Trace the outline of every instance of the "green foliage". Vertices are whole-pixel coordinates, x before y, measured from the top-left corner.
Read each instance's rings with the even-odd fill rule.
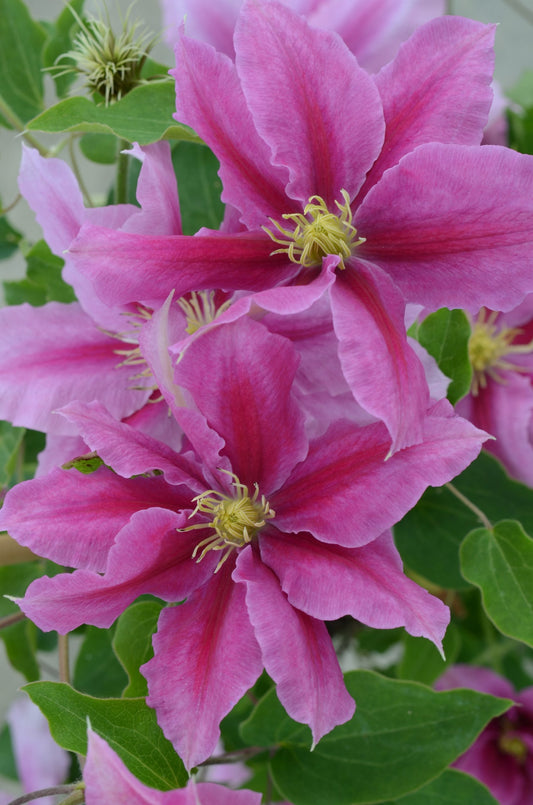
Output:
[[[456,770],[448,769],[442,775],[421,789],[401,798],[381,805],[499,805],[483,784],[468,775]]]
[[[9,127],[18,127],[40,113],[43,107],[43,86],[41,70],[41,54],[46,37],[46,33],[42,26],[32,20],[24,3],[20,0],[0,0],[0,124]]]
[[[37,630],[33,623],[26,619],[0,629],[0,638],[4,643],[8,658],[12,666],[17,670],[29,681],[38,679],[40,675],[36,657],[36,642]],[[4,595],[19,597],[24,594],[28,585],[42,574],[42,570],[37,562],[26,562],[18,564],[0,567],[0,619],[19,612],[19,607]]]
[[[4,421],[0,421],[0,488],[6,489],[10,486],[14,474],[16,470],[17,461],[20,451],[22,442],[25,432],[24,428],[14,427],[8,422]]]
[[[98,697],[119,697],[126,683],[126,675],[113,650],[112,643],[112,631],[107,629],[100,629],[93,626],[87,626],[85,636],[76,660],[73,678],[73,685],[79,692]]]
[[[158,617],[163,606],[163,602],[153,601],[143,601],[132,604],[118,619],[115,635],[113,641],[113,647],[129,678],[129,682],[122,695],[128,697],[143,696],[147,694],[147,684],[145,679],[139,671],[139,667],[153,657],[152,636],[156,630]]]
[[[91,474],[97,470],[104,462],[94,451],[89,453],[79,456],[63,464],[61,469],[69,470],[74,469],[83,474]]]
[[[446,487],[437,489],[429,488],[419,502],[394,528],[395,541],[405,563],[413,570],[435,584],[449,589],[465,589],[468,585],[461,572],[459,557],[459,549],[464,536],[479,525],[479,521],[474,513],[460,502]],[[462,474],[453,480],[453,486],[485,513],[490,521],[495,522],[505,519],[514,519],[520,521],[527,532],[533,533],[533,490],[509,478],[497,460],[483,452]]]
[[[22,238],[22,234],[12,227],[5,216],[0,216],[0,260],[8,258],[16,251]]]
[[[86,158],[98,164],[113,164],[117,158],[117,141],[116,137],[110,134],[86,134],[81,137],[79,143],[80,149]]]
[[[6,723],[0,731],[0,775],[14,780],[18,780],[18,776],[15,763],[9,726]]]
[[[217,229],[222,221],[224,208],[220,198],[222,187],[218,174],[219,164],[213,153],[205,146],[187,142],[180,142],[172,148],[172,158],[178,182],[183,232],[187,235],[193,234],[203,227]]]
[[[52,132],[110,133],[130,142],[135,141],[142,145],[165,139],[185,140],[199,142],[197,135],[187,126],[173,122],[172,116],[175,110],[175,91],[173,82],[166,81],[154,82],[136,87],[119,101],[106,107],[103,102],[97,105],[88,99],[79,97],[68,98],[51,107],[39,115],[28,124],[28,129],[37,131]]]
[[[61,76],[62,67],[74,62],[70,59],[58,59],[72,48],[73,39],[79,28],[76,16],[71,12],[71,7],[79,16],[83,11],[84,0],[69,0],[69,4],[61,11],[53,26],[51,35],[46,43],[43,53],[44,68],[57,68],[50,71],[55,83],[56,91],[59,98],[65,97],[76,77],[72,72]]]
[[[451,381],[448,390],[447,397],[453,405],[469,392],[472,379],[472,369],[468,355],[468,343],[471,332],[470,323],[464,311],[442,308],[424,319],[415,330],[414,335],[427,352],[434,357],[440,369]]]
[[[167,790],[184,786],[187,780],[187,775],[181,761],[157,724],[155,711],[147,707],[143,698],[115,699],[98,699],[79,693],[65,683],[47,682],[34,682],[23,688],[48,719],[52,735],[58,744],[69,750],[83,754],[87,752],[87,724],[109,743],[111,747],[121,758],[133,774],[147,785],[162,790]]]
[[[462,572],[467,579],[481,589],[484,608],[489,617],[501,632],[533,647],[533,539],[526,534],[519,522],[507,520],[496,524],[492,529],[484,528],[477,529],[468,534],[461,547],[460,553]]]
[[[446,668],[457,660],[461,641],[459,631],[451,624],[448,628],[443,641],[445,661],[441,656],[436,647],[431,641],[420,637],[414,637],[406,632],[403,637],[404,645],[404,653],[397,670],[397,678],[421,682],[430,685],[444,672]]]
[[[322,739],[313,752],[309,752],[310,734],[308,729],[291,720],[278,702],[274,691],[267,693],[241,728],[243,737],[249,744],[270,747],[282,743],[271,762],[271,771],[275,784],[286,799],[295,805],[351,805],[358,803],[377,803],[415,791],[441,774],[454,759],[465,751],[488,722],[508,709],[511,702],[469,690],[457,690],[438,693],[420,684],[393,680],[365,670],[345,674],[346,686],[358,705],[356,713],[351,721],[336,728]]]
[[[4,288],[6,300],[9,305],[15,305],[27,302],[34,306],[41,306],[51,301],[58,301],[64,303],[69,303],[75,301],[75,295],[72,287],[63,281],[61,274],[64,261],[52,253],[44,240],[40,240],[25,254],[27,265],[26,277],[20,281],[4,281]]]

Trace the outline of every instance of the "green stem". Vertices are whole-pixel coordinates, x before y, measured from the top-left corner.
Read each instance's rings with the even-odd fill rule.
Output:
[[[72,169],[75,175],[87,205],[93,208],[94,204],[85,183],[78,163],[74,146],[74,137],[70,136],[68,143],[68,148]]]
[[[487,530],[492,530],[492,525],[488,518],[481,509],[480,509],[457,489],[452,483],[446,483],[445,485],[447,489],[475,514]]]
[[[17,612],[10,615],[4,617],[0,619],[0,630],[23,620],[27,617],[23,612]]]
[[[115,204],[122,204],[127,202],[128,179],[128,175],[130,156],[121,152],[126,148],[128,148],[130,144],[127,140],[121,139],[118,143],[118,150],[117,169],[115,189]]]
[[[42,157],[46,157],[49,153],[47,149],[33,137],[33,135],[27,131],[23,122],[18,117],[4,100],[0,96],[0,113],[8,123],[20,133],[28,143],[38,150]]]
[[[60,681],[69,684],[70,682],[69,655],[68,635],[60,635],[58,637],[59,670],[59,675]]]

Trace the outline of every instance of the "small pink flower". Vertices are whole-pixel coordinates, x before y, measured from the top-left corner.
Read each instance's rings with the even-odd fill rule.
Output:
[[[447,670],[434,686],[439,690],[446,690],[465,687],[496,696],[515,700],[516,705],[501,716],[492,720],[473,744],[453,765],[478,779],[487,786],[500,805],[533,805],[533,686],[516,692],[508,680],[486,668],[464,665],[456,665]]]

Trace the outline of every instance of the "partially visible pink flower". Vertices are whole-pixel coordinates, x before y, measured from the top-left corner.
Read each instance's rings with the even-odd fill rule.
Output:
[[[469,355],[473,370],[473,381],[470,394],[457,404],[458,412],[496,438],[485,443],[484,447],[499,459],[511,475],[524,483],[533,486],[533,296],[531,293],[519,306],[506,313],[482,309],[473,320],[473,328],[469,343]]]
[[[85,805],[102,805],[107,802],[111,805],[260,805],[262,794],[247,790],[235,791],[214,783],[200,783],[190,780],[185,788],[165,792],[150,788],[138,780],[126,767],[123,762],[103,739],[89,728],[87,760],[84,768],[83,777],[85,785]]]
[[[487,786],[500,805],[533,805],[533,686],[516,692],[508,680],[486,668],[466,665],[456,665],[447,670],[434,686],[439,690],[469,688],[495,696],[512,699],[517,703],[503,715],[492,720],[473,744],[453,765],[457,768],[475,777]]]
[[[66,779],[70,765],[70,756],[66,751],[56,744],[50,733],[48,722],[40,710],[28,697],[16,698],[5,717],[9,725],[17,772],[25,793],[62,784]],[[45,797],[38,800],[43,805],[53,805],[55,797]]]
[[[365,69],[375,72],[394,57],[400,44],[411,35],[416,28],[433,18],[445,12],[445,0],[283,0],[283,4],[297,13],[305,15],[312,26],[335,31],[339,33]],[[211,44],[220,51],[234,58],[233,34],[242,0],[161,0],[167,42],[173,47],[178,37],[178,29],[184,17],[187,35]]]

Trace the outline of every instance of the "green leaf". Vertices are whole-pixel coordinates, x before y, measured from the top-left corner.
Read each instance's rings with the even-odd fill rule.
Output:
[[[499,805],[485,786],[475,779],[464,773],[454,769],[448,769],[439,777],[418,791],[401,798],[381,805]]]
[[[96,452],[92,451],[92,452],[79,456],[61,465],[62,469],[69,470],[74,469],[83,474],[91,474],[97,470],[105,462],[98,456]]]
[[[163,606],[163,602],[151,601],[144,601],[133,604],[119,617],[113,642],[113,647],[129,678],[129,683],[122,694],[127,697],[143,696],[147,694],[147,684],[145,678],[139,673],[139,667],[153,657],[152,636],[156,630],[158,617]]]
[[[470,322],[463,310],[442,308],[424,319],[418,327],[416,336],[421,345],[434,357],[441,371],[451,380],[447,394],[448,398],[453,405],[469,392],[472,379],[472,369],[468,354],[468,343],[471,332]]]
[[[40,240],[26,253],[27,270],[26,277],[22,280],[17,282],[13,281],[4,282],[5,296],[8,304],[15,305],[28,302],[34,306],[41,306],[50,301],[58,301],[64,303],[69,303],[75,301],[75,295],[72,287],[63,281],[61,274],[64,261],[52,253],[44,240]]]
[[[187,781],[187,774],[180,759],[164,736],[156,720],[155,711],[147,707],[144,699],[97,699],[77,692],[65,683],[49,682],[34,682],[23,687],[48,720],[52,735],[58,744],[69,750],[83,754],[87,752],[87,722],[89,718],[92,729],[107,741],[111,747],[122,759],[131,772],[146,785],[162,790],[167,790],[184,786]]]
[[[36,655],[36,644],[37,630],[34,624],[27,620],[24,620],[0,629],[0,639],[3,641],[10,664],[17,670],[29,681],[37,680],[40,675]],[[31,582],[42,575],[42,570],[37,562],[25,562],[23,563],[0,567],[0,619],[19,612],[19,607],[5,596],[21,597]]]
[[[455,661],[458,655],[461,641],[458,630],[452,624],[448,627],[443,642],[444,654],[447,659],[443,660],[435,645],[429,640],[419,637],[414,637],[406,632],[403,636],[404,646],[404,653],[397,670],[397,676],[401,679],[408,679],[430,685],[443,673],[445,669]]]
[[[18,775],[15,763],[9,726],[5,723],[0,732],[0,775],[14,780],[18,780]]]
[[[502,633],[533,647],[533,539],[526,534],[519,522],[507,520],[496,524],[491,530],[484,528],[477,529],[468,534],[461,547],[460,554],[462,571],[466,579],[480,588],[484,607],[488,616]]]
[[[185,140],[199,142],[198,136],[187,126],[174,122],[172,116],[175,110],[175,93],[174,82],[166,81],[152,82],[135,88],[119,101],[106,107],[103,103],[98,106],[86,98],[76,97],[66,99],[48,109],[30,122],[27,129],[51,132],[110,133],[131,142],[135,141],[142,145],[165,139]]]
[[[468,585],[461,572],[459,557],[459,549],[464,536],[479,525],[476,515],[455,497],[446,487],[437,489],[429,488],[419,502],[394,528],[395,541],[405,563],[413,570],[435,584],[449,589],[465,589]],[[459,476],[453,480],[453,486],[485,513],[492,523],[505,519],[514,519],[520,521],[527,533],[533,533],[533,489],[509,478],[499,462],[489,454],[483,453]]]
[[[5,216],[0,216],[0,260],[8,258],[18,249],[18,245],[22,238],[21,233],[14,229],[9,223]]]
[[[309,730],[290,720],[277,701],[274,692],[268,692],[242,727],[243,737],[252,745],[271,746],[281,742],[282,746],[272,759],[271,768],[274,782],[285,798],[295,805],[351,805],[355,803],[377,803],[412,792],[441,774],[451,762],[468,748],[486,724],[511,706],[511,702],[469,690],[457,690],[438,693],[420,684],[393,680],[368,671],[346,673],[345,680],[348,690],[357,702],[357,711],[351,721],[336,728],[322,739],[313,752],[309,752]]]
[[[80,149],[86,158],[98,164],[114,164],[117,158],[117,140],[115,136],[108,134],[86,134],[81,137],[79,143]]]
[[[76,660],[73,678],[73,686],[80,692],[99,697],[120,697],[127,680],[124,671],[113,650],[112,643],[112,634],[110,630],[87,626],[85,636]]]
[[[21,445],[26,429],[12,426],[9,422],[4,421],[0,421],[0,488],[8,488],[16,468],[17,457],[21,448]]]
[[[533,107],[533,70],[526,70],[521,75],[519,79],[512,88],[506,90],[506,94],[511,100],[525,108]]]
[[[72,8],[79,16],[83,11],[84,0],[69,0],[69,4],[61,11],[55,23],[52,34],[46,43],[43,53],[44,68],[59,68],[49,71],[55,84],[58,97],[64,97],[73,83],[76,79],[76,73],[60,75],[62,67],[74,63],[72,59],[57,59],[72,49],[73,38],[79,28],[77,19],[70,9]]]
[[[46,35],[42,26],[32,20],[28,11],[22,0],[0,0],[0,124],[18,127],[40,113],[43,107],[43,86],[41,70],[41,54]]]
[[[529,107],[522,113],[518,113],[512,110],[507,110],[508,126],[508,134],[509,144],[511,148],[525,154],[533,154],[533,107]]]
[[[222,185],[218,176],[219,162],[211,151],[206,146],[187,142],[181,142],[172,148],[172,159],[177,177],[178,183],[183,232],[187,235],[195,234],[202,226],[217,229],[221,223],[224,211],[224,206],[220,199]]]

